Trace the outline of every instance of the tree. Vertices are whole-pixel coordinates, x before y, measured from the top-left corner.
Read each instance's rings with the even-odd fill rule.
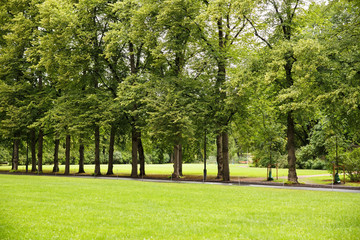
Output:
[[[292,89],[295,81],[293,73],[293,69],[296,58],[294,55],[294,42],[296,42],[296,36],[297,30],[295,26],[295,19],[303,1],[296,0],[290,1],[280,1],[272,0],[270,1],[264,1],[260,6],[258,11],[265,15],[264,22],[255,22],[250,16],[245,16],[247,20],[253,29],[255,35],[265,43],[268,48],[269,54],[271,61],[268,65],[270,67],[266,77],[267,81],[273,84],[274,89],[279,97],[280,103],[280,108],[286,116],[287,134],[288,165],[289,171],[288,176],[288,180],[297,184],[296,161],[295,151],[296,147],[295,142],[295,128],[294,113],[295,109],[290,106],[294,102],[294,98],[292,94],[283,94]],[[271,25],[273,28],[273,32],[268,32]]]
[[[81,139],[91,130],[93,132],[95,147],[95,175],[101,175],[100,168],[100,133],[102,125],[104,113],[111,103],[109,100],[113,98],[106,90],[111,90],[112,93],[116,92],[113,85],[108,86],[109,81],[107,80],[109,69],[113,66],[105,59],[104,52],[105,47],[104,36],[108,29],[111,15],[109,13],[109,5],[107,1],[81,1],[74,4],[70,1],[55,2],[50,0],[44,3],[41,8],[42,18],[42,26],[44,33],[41,39],[40,51],[42,55],[42,60],[41,64],[45,67],[52,78],[52,82],[55,87],[62,97],[58,98],[59,100],[58,104],[63,106],[58,108],[69,107],[73,108],[67,110],[71,114],[67,122],[65,127],[67,139],[70,132],[76,135]],[[83,152],[84,146],[80,143],[79,153],[80,157],[80,167],[79,172],[82,172]],[[74,103],[66,102],[70,98]],[[73,107],[69,104],[76,104]],[[59,129],[59,132],[64,131]]]
[[[121,84],[118,89],[116,101],[124,112],[127,119],[131,127],[132,153],[132,164],[131,177],[138,177],[137,163],[138,165],[138,152],[140,157],[141,167],[141,175],[145,175],[144,163],[145,163],[141,137],[141,129],[145,123],[143,115],[145,113],[140,110],[142,101],[141,100],[145,92],[142,87],[144,70],[151,64],[150,47],[153,39],[151,27],[154,22],[157,9],[157,3],[150,1],[138,1],[129,0],[113,4],[113,10],[115,22],[111,24],[111,30],[106,38],[107,42],[107,47],[106,51],[107,59],[111,59],[119,53],[127,60],[122,59],[123,78],[121,80]]]
[[[212,110],[213,120],[216,126],[217,136],[217,146],[218,176],[222,177],[224,181],[230,181],[228,142],[228,128],[233,116],[237,111],[227,104],[230,90],[226,83],[228,78],[227,71],[230,66],[230,60],[236,57],[232,54],[234,49],[241,40],[240,36],[245,31],[246,21],[243,16],[252,11],[253,6],[251,1],[203,1],[203,11],[193,20],[197,27],[198,37],[205,51],[212,59],[212,63],[216,66],[217,72],[214,78],[213,89]]]
[[[38,11],[37,6],[30,1],[23,1],[19,3],[12,1],[7,1],[1,8],[1,28],[0,63],[1,61],[0,77],[2,84],[2,110],[5,114],[2,123],[4,134],[13,138],[13,168],[17,171],[19,146],[22,135],[27,134],[27,127],[31,125],[36,119],[36,112],[43,107],[43,99],[34,97],[41,95],[35,89],[42,84],[42,76],[33,68],[34,61],[31,57],[31,50],[37,42],[35,41],[38,32],[36,27]],[[32,170],[35,170],[35,160],[34,155],[35,143],[32,144],[33,166]],[[41,168],[41,150],[39,154],[40,158],[39,165]],[[41,137],[38,142],[41,143]]]

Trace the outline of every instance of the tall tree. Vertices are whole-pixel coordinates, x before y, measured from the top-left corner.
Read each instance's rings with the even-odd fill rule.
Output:
[[[36,95],[36,89],[40,80],[35,73],[33,68],[34,62],[30,57],[29,51],[36,44],[37,28],[37,23],[38,7],[31,1],[23,1],[19,2],[11,1],[6,1],[0,8],[1,13],[0,20],[1,24],[0,35],[0,60],[1,64],[0,73],[1,84],[2,110],[5,114],[5,118],[2,119],[2,129],[8,136],[12,136],[13,140],[13,158],[14,162],[13,166],[16,171],[18,159],[18,153],[21,136],[27,132],[26,128],[32,124],[36,119],[34,117],[36,111],[32,112],[32,109],[40,110],[42,101],[34,103],[33,97]]]
[[[143,71],[150,63],[150,56],[149,51],[153,37],[151,35],[151,27],[154,21],[154,16],[157,10],[157,3],[154,1],[139,1],[127,0],[122,2],[118,2],[113,5],[113,10],[116,21],[111,24],[111,30],[106,38],[108,43],[107,48],[107,56],[110,60],[114,55],[114,49],[120,50],[123,56],[128,59],[124,62],[126,67],[125,71],[126,75],[121,85],[118,89],[117,100],[123,110],[128,121],[131,127],[132,155],[132,164],[131,177],[138,177],[138,153],[141,158],[140,162],[144,162],[144,155],[139,147],[141,140],[141,129],[145,123],[143,116],[144,112],[140,110],[142,102],[141,99],[145,93],[144,88],[141,84],[144,80],[143,75]]]
[[[252,1],[203,1],[203,10],[201,14],[194,19],[194,23],[196,24],[199,38],[207,54],[211,56],[213,63],[216,67],[217,71],[214,77],[212,108],[214,118],[212,119],[216,125],[217,133],[217,159],[219,168],[218,177],[222,177],[224,181],[230,181],[228,143],[228,128],[231,120],[236,111],[227,105],[227,99],[229,95],[229,89],[227,89],[226,84],[228,78],[227,73],[229,66],[229,60],[231,59],[234,48],[241,40],[241,36],[245,29],[246,25],[245,15],[253,10]]]
[[[298,182],[296,171],[296,159],[295,152],[296,148],[295,139],[295,124],[294,109],[290,107],[294,99],[292,96],[281,96],[281,94],[292,88],[294,84],[293,66],[296,61],[294,54],[293,42],[296,41],[296,35],[295,20],[301,4],[304,2],[299,0],[283,1],[272,0],[270,1],[264,1],[259,6],[258,12],[266,16],[263,22],[255,21],[250,17],[245,15],[246,19],[253,29],[256,36],[264,42],[269,49],[270,54],[274,54],[269,58],[273,58],[273,62],[269,65],[271,70],[266,75],[266,79],[272,83],[282,100],[282,106],[283,112],[286,116],[287,134],[288,165],[289,169],[288,177],[288,181],[296,183]],[[269,25],[274,27],[273,32],[269,32]],[[263,29],[260,28],[265,25],[267,26]]]

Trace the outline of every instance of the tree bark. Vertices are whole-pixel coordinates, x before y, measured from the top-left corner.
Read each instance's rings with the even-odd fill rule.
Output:
[[[229,162],[229,156],[228,152],[229,152],[228,138],[228,134],[227,132],[223,132],[222,135],[222,145],[223,169],[223,181],[230,181],[230,177]]]
[[[222,135],[220,134],[218,134],[216,138],[217,152],[217,156],[216,160],[217,160],[218,173],[216,179],[222,179],[223,175],[223,158],[222,141]]]
[[[31,164],[32,162],[31,172],[35,172],[37,171],[36,164],[36,134],[35,129],[32,128],[30,131],[30,140],[31,156]]]
[[[64,174],[67,175],[71,174],[70,173],[70,157],[71,137],[70,135],[66,135],[66,141],[65,158],[65,170]]]
[[[182,176],[183,176],[182,170],[183,158],[183,153],[182,144],[180,144],[179,147],[179,175]]]
[[[114,153],[115,135],[116,129],[115,125],[112,125],[111,127],[110,136],[109,151],[109,155],[108,166],[107,175],[113,175],[113,157]]]
[[[94,175],[97,176],[101,175],[100,164],[100,130],[99,126],[95,126],[95,168]]]
[[[41,172],[42,172],[43,158],[43,131],[41,127],[39,131],[38,142],[38,171]]]
[[[19,149],[20,141],[17,136],[17,134],[15,134],[15,137],[13,142],[13,146],[12,163],[12,170],[18,170],[19,158]]]
[[[174,163],[173,165],[174,171],[172,175],[172,178],[178,179],[180,177],[179,168],[179,155],[180,145],[175,145],[174,148]]]
[[[137,169],[138,157],[138,133],[136,127],[136,119],[137,118],[133,117],[132,122],[133,126],[132,127],[132,166],[131,177],[135,177],[134,178],[138,177]],[[129,47],[130,67],[130,73],[135,76],[137,73],[136,63],[133,43],[129,40]],[[136,103],[133,107],[133,111],[137,109]]]
[[[11,166],[11,170],[14,170],[14,159],[15,153],[14,155],[15,151],[15,140],[13,140],[13,144],[12,145],[13,149],[12,153]]]
[[[29,142],[29,137],[27,134],[26,147],[26,173],[28,173],[28,168],[29,162],[28,159],[29,161],[28,156],[29,158],[28,154]]]
[[[170,159],[170,163],[174,163],[174,151],[172,151],[169,155]]]
[[[224,112],[224,107],[226,96],[226,92],[222,90],[224,84],[226,79],[226,57],[225,53],[226,43],[226,37],[223,27],[223,19],[224,18],[220,17],[217,22],[218,32],[218,39],[220,54],[217,58],[217,67],[218,69],[216,85],[216,90],[218,97],[218,103],[217,101],[218,111],[223,112],[218,120],[220,127],[228,125],[226,117],[227,113]],[[222,177],[223,181],[229,181],[229,173],[228,150],[228,136],[226,132],[221,132],[217,138],[217,146],[218,174],[217,179]]]
[[[134,178],[138,177],[137,168],[137,160],[138,152],[138,140],[137,131],[135,127],[133,125],[132,130],[132,166],[131,177],[135,177]]]
[[[145,176],[145,160],[144,151],[143,147],[140,133],[139,132],[138,145],[139,160],[140,164],[140,176]]]
[[[84,166],[84,145],[81,137],[80,136],[79,145],[80,143],[79,148],[79,169],[78,173],[85,173]]]
[[[131,74],[135,74],[137,73],[136,64],[134,50],[134,46],[132,42],[130,40],[129,42],[129,47],[130,63],[130,68]]]
[[[58,160],[58,156],[59,148],[60,141],[59,139],[55,139],[54,144],[55,144],[54,149],[54,162],[53,171],[54,173],[59,172]]]
[[[292,116],[292,112],[289,112],[287,118],[287,138],[288,158],[288,165],[289,169],[288,174],[288,181],[295,183],[298,183],[298,179],[296,171],[296,164],[295,145],[295,128],[294,121]]]

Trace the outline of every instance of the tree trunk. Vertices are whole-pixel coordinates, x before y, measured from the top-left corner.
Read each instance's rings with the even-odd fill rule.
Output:
[[[217,152],[217,156],[216,160],[217,160],[218,173],[216,179],[221,179],[223,176],[223,159],[222,142],[222,136],[220,133],[216,138]]]
[[[20,141],[17,136],[16,134],[14,139],[13,146],[13,152],[12,156],[13,154],[12,161],[12,170],[18,170],[19,158],[19,149]]]
[[[174,166],[173,164],[174,171],[172,175],[172,178],[178,179],[180,177],[179,168],[179,155],[180,145],[175,145],[174,148]]]
[[[79,142],[80,146],[79,144],[79,169],[78,173],[85,173],[84,166],[84,145],[81,137],[80,136]]]
[[[97,176],[101,175],[100,164],[100,130],[99,126],[95,126],[95,168],[94,175]]]
[[[28,162],[29,158],[28,154],[29,142],[29,137],[27,134],[26,147],[26,173],[28,173],[28,169],[29,161]]]
[[[217,59],[217,66],[218,70],[217,74],[216,85],[217,102],[217,107],[218,111],[223,111],[223,107],[225,103],[226,96],[226,92],[220,90],[222,89],[226,79],[226,57],[224,53],[225,51],[225,44],[223,24],[223,19],[224,18],[220,17],[217,22],[218,32],[218,42],[220,54]],[[217,151],[218,173],[217,177],[218,179],[222,178],[225,182],[227,178],[225,170],[226,166],[226,158],[227,154],[223,154],[227,151],[227,146],[224,146],[224,143],[227,143],[227,134],[226,136],[222,133],[219,133],[216,140],[217,144]],[[226,120],[222,117],[218,121],[220,127],[226,125]],[[225,117],[225,112],[221,115]]]
[[[298,179],[296,171],[296,164],[295,145],[295,128],[293,119],[292,115],[292,111],[288,113],[287,122],[287,138],[288,158],[288,165],[289,169],[288,174],[288,181],[295,183],[298,183]]]
[[[138,136],[136,128],[133,125],[132,130],[132,166],[131,177],[135,177],[134,178],[138,177],[137,170],[137,164],[138,146]]]
[[[70,135],[66,135],[66,141],[65,158],[65,170],[64,174],[67,175],[71,174],[70,173],[70,151],[71,137]]]
[[[14,159],[15,145],[15,139],[13,142],[13,146],[12,144],[13,148],[12,154],[11,165],[11,170],[14,170]]]
[[[109,151],[109,155],[108,166],[107,175],[113,175],[113,157],[114,153],[115,135],[116,129],[115,125],[112,125],[111,128],[110,136]]]
[[[138,154],[138,134],[135,123],[136,123],[136,119],[137,118],[133,117],[132,122],[133,126],[132,127],[132,166],[131,177],[138,177],[137,169],[137,165],[138,159],[137,160]],[[133,43],[129,40],[129,47],[130,67],[130,71],[131,75],[135,75],[138,73],[137,72],[134,47]],[[136,103],[133,107],[134,112],[137,108]]]
[[[183,151],[181,143],[179,146],[179,175],[182,176],[183,176],[182,170],[183,158]]]
[[[43,156],[43,131],[41,127],[39,131],[38,142],[38,171],[41,172],[42,172]]]
[[[236,148],[236,152],[238,159],[238,161],[240,161],[240,157],[242,157],[242,153],[240,153],[241,149],[240,145],[239,144],[237,139],[235,137],[234,139]]]
[[[229,150],[228,137],[228,133],[224,132],[222,134],[222,143],[223,167],[223,181],[230,181],[230,177],[229,162]]]
[[[31,154],[31,160],[32,166],[31,170],[32,172],[36,172],[37,171],[36,164],[36,134],[35,129],[32,128],[30,131],[30,140],[31,144],[30,142]]]
[[[145,176],[145,160],[144,151],[143,147],[140,133],[139,132],[138,145],[139,160],[140,164],[140,176]]]
[[[170,163],[174,163],[174,152],[172,151],[169,155],[170,159]]]
[[[54,173],[59,172],[58,160],[58,156],[59,148],[60,140],[58,139],[57,138],[54,142],[55,145],[54,150],[54,162],[53,171]]]

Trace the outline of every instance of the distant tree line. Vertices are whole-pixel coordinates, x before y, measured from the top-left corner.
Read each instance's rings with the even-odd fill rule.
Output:
[[[31,171],[41,171],[44,162],[53,164],[53,172],[59,171],[59,155],[64,156],[65,174],[69,174],[70,164],[79,163],[79,173],[84,172],[84,163],[95,163],[94,175],[101,175],[100,163],[108,163],[107,175],[113,174],[113,163],[128,162],[132,164],[131,177],[145,176],[145,162],[174,162],[173,178],[182,176],[182,161],[202,161],[204,151],[215,152],[219,178],[230,181],[229,160],[232,155],[239,156],[244,152],[251,152],[256,165],[268,166],[277,163],[289,168],[288,181],[298,182],[296,168],[323,168],[332,164],[346,165],[350,175],[359,170],[360,162],[358,158],[360,107],[360,36],[359,1],[334,0],[330,1],[290,0],[128,0],[3,0],[0,10],[0,157],[7,158],[6,150],[11,149],[12,170],[18,170],[19,152],[27,146],[30,158]]]

